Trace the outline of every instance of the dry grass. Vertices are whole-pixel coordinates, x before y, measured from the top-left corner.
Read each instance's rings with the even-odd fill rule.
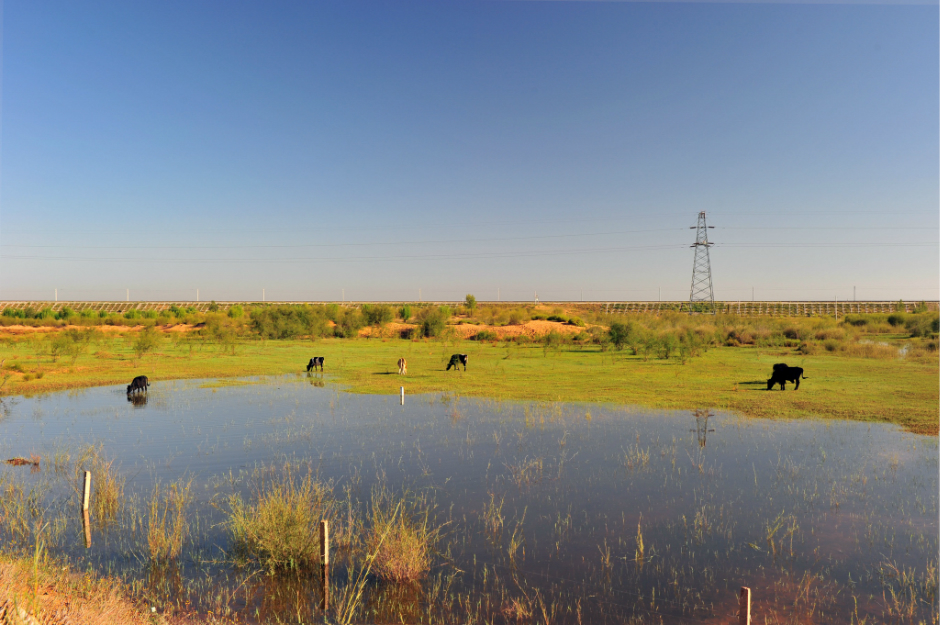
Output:
[[[245,503],[239,494],[230,497],[228,526],[234,540],[236,554],[256,561],[270,571],[281,569],[308,569],[319,563],[319,521],[332,517],[335,503],[331,486],[317,481],[309,470],[302,479],[295,476],[289,463],[283,471],[276,474],[271,471],[257,470],[252,478],[256,482],[250,503]]]
[[[441,528],[432,525],[430,521],[430,507],[424,499],[397,501],[386,488],[376,488],[373,492],[371,507],[371,529],[367,538],[367,550],[375,557],[371,567],[379,578],[401,582],[415,581],[423,577],[431,567],[431,551],[440,536]]]
[[[178,557],[188,533],[188,524],[186,518],[186,509],[192,500],[191,488],[192,480],[184,483],[181,481],[173,484],[161,493],[160,483],[156,484],[149,506],[148,545],[151,556],[154,560],[168,560]]]
[[[136,605],[128,599],[120,582],[111,578],[98,578],[90,575],[69,573],[66,567],[54,566],[39,554],[38,558],[29,560],[0,555],[0,622],[4,625],[23,625],[37,623],[68,623],[72,625],[96,625],[104,623],[138,624],[163,622],[163,619],[152,618],[143,608]]]

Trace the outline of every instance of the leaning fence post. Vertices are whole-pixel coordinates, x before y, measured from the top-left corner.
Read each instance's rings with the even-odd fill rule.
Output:
[[[328,521],[324,519],[320,523],[320,549],[322,596],[321,609],[325,611],[329,608],[329,536]]]
[[[83,499],[82,500],[82,511],[87,512],[89,508],[90,497],[91,475],[91,471],[84,471]]]
[[[739,625],[751,625],[751,589],[747,587],[741,587],[739,597]]]

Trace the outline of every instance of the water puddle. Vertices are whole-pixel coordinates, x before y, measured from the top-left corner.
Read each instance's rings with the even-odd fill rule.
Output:
[[[1,538],[28,545],[39,525],[52,553],[67,555],[75,568],[118,574],[158,608],[231,614],[252,621],[320,619],[320,573],[273,575],[236,557],[226,523],[233,493],[248,499],[264,470],[277,472],[287,465],[330,485],[350,517],[363,514],[377,485],[426,503],[429,521],[441,530],[430,571],[416,584],[366,577],[356,619],[371,622],[455,621],[580,623],[633,622],[728,622],[736,612],[739,587],[752,588],[755,617],[791,622],[845,622],[854,617],[901,622],[937,621],[938,439],[906,433],[894,427],[851,422],[763,421],[711,411],[655,411],[596,405],[502,402],[441,395],[394,397],[345,394],[317,377],[294,376],[260,380],[166,382],[129,402],[121,386],[2,400],[0,459],[41,457],[40,467],[0,464],[0,488],[7,503],[15,492],[37,494],[21,522],[8,508]],[[178,557],[155,563],[150,556],[151,498],[158,483],[163,491],[189,483],[188,532]],[[124,482],[123,495],[111,510],[92,507],[87,546],[80,508],[81,470],[108,463]],[[358,577],[339,553],[330,572],[331,592],[341,599]],[[346,524],[366,532],[368,521]]]

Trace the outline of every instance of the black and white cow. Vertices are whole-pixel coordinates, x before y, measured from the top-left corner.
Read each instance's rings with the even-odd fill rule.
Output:
[[[309,373],[312,370],[317,370],[318,366],[321,373],[323,371],[324,357],[315,357],[311,358],[305,370]]]
[[[446,370],[449,371],[453,366],[455,370],[459,370],[459,365],[462,364],[464,368],[464,372],[466,369],[468,358],[467,354],[455,354],[451,356]]]

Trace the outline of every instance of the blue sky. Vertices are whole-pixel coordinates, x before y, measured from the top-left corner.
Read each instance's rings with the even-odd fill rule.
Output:
[[[587,299],[684,299],[689,295],[696,214],[708,212],[716,298],[799,299],[852,299],[908,299],[940,298],[938,5],[571,2],[217,2],[7,2],[3,5],[2,130],[0,189],[0,299],[97,299],[194,299],[259,299],[296,300],[418,300],[460,299],[472,292],[480,299]]]

